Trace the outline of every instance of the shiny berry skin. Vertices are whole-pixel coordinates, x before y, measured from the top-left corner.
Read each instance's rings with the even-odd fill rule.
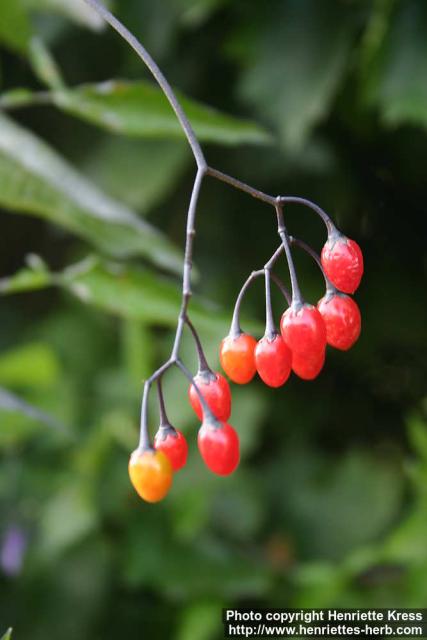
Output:
[[[297,354],[301,356],[306,355],[310,356],[318,354],[324,350],[326,346],[326,329],[324,321],[317,308],[308,304],[301,305],[293,305],[286,310],[282,316],[281,321],[281,332],[283,339],[292,352],[292,357]]]
[[[239,444],[239,439],[234,429],[228,423],[222,422],[219,427],[205,421],[200,428],[198,435],[198,445],[200,453],[207,467],[214,473],[221,476],[226,476],[232,473],[237,467],[240,459]]]
[[[321,251],[321,262],[325,272],[330,281],[341,291],[345,293],[354,293],[359,285],[364,271],[363,255],[359,245],[354,241],[339,233],[331,235]]]
[[[292,358],[292,370],[297,376],[304,380],[312,380],[318,376],[324,366],[325,358],[325,350],[323,349],[322,351],[311,354],[297,354],[293,353]]]
[[[150,503],[155,503],[163,499],[167,494],[172,484],[173,478],[173,471],[171,463],[168,458],[162,451],[148,450],[140,450],[136,449],[131,455],[129,463],[129,475],[133,486],[141,498]]]
[[[158,451],[162,451],[168,458],[175,472],[179,470],[186,464],[188,452],[188,445],[184,435],[180,432],[170,427],[168,428],[164,428],[160,427],[155,437],[154,442],[155,449]]]
[[[195,376],[194,380],[198,388],[215,417],[219,420],[225,422],[229,419],[231,412],[231,394],[229,385],[227,381],[220,373],[206,372],[200,372]],[[201,403],[194,386],[190,384],[188,392],[190,403],[194,411],[200,420],[203,420],[203,411]]]
[[[289,348],[279,334],[274,334],[272,337],[265,335],[258,343],[255,350],[255,360],[257,371],[264,383],[271,387],[281,387],[287,380],[291,372],[291,365],[292,355]]]
[[[238,384],[245,384],[251,381],[256,372],[255,357],[255,350],[257,342],[253,336],[245,333],[241,333],[236,336],[230,335],[223,339],[220,349],[220,360],[222,368],[231,380]]]
[[[341,350],[346,351],[352,347],[359,337],[361,330],[361,315],[358,306],[354,300],[348,296],[343,294],[327,295],[320,300],[317,306],[322,316],[326,326],[327,337],[327,341],[330,346]]]

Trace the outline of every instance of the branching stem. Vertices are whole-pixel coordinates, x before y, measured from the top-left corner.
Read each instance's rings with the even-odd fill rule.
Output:
[[[282,207],[277,198],[276,209],[278,228],[278,233],[282,241],[288,265],[291,282],[292,294],[292,305],[302,306],[304,302],[300,289],[293,259],[288,234],[284,222]]]
[[[241,332],[239,317],[241,303],[248,288],[257,277],[264,276],[266,289],[266,332],[275,331],[271,305],[270,279],[274,281],[283,293],[289,304],[304,304],[299,286],[291,252],[290,241],[284,222],[283,213],[283,205],[289,203],[303,204],[317,213],[326,225],[329,235],[337,231],[328,215],[319,207],[308,200],[292,196],[271,196],[243,182],[209,166],[196,135],[171,86],[156,63],[146,49],[128,29],[98,0],[85,0],[135,51],[150,71],[165,95],[176,115],[192,151],[197,166],[197,170],[187,215],[186,236],[182,285],[182,300],[171,357],[145,381],[142,398],[139,448],[146,449],[151,447],[147,420],[149,392],[154,381],[158,381],[159,398],[161,421],[167,420],[161,386],[161,377],[171,366],[177,366],[193,385],[202,405],[204,414],[212,423],[219,425],[209,408],[191,374],[179,358],[180,347],[185,323],[189,326],[195,340],[199,358],[200,367],[209,370],[198,335],[188,317],[188,306],[192,294],[191,281],[196,212],[203,178],[208,175],[275,208],[278,222],[278,231],[282,244],[261,270],[252,272],[244,284],[236,301],[230,333],[236,335]],[[286,256],[290,274],[292,293],[292,302],[286,288],[271,270],[283,251]],[[39,99],[44,103],[48,100],[48,96],[43,94]]]
[[[301,240],[291,236],[289,238],[291,245],[294,245],[300,248],[313,258],[316,263],[321,271],[325,281],[326,289],[326,294],[333,294],[337,293],[337,289],[331,282],[327,276],[324,270],[319,256],[308,244]]]

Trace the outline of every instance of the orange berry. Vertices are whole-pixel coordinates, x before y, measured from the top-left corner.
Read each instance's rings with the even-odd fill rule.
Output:
[[[242,333],[236,336],[230,335],[223,339],[220,349],[220,360],[222,368],[232,381],[239,384],[245,384],[251,381],[256,372],[255,357],[255,350],[257,343],[254,337],[248,334]]]
[[[133,486],[141,498],[148,502],[153,503],[160,501],[166,496],[172,484],[173,476],[173,471],[171,463],[166,455],[161,451],[149,450],[140,450],[136,449],[131,455],[129,463],[129,475]]]

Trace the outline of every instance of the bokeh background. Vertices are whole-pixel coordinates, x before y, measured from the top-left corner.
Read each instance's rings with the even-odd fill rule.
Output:
[[[136,637],[211,640],[222,638],[222,606],[427,606],[427,307],[426,303],[427,99],[427,5],[424,0],[291,0],[257,2],[222,0],[115,0],[114,10],[145,44],[180,92],[212,165],[273,194],[302,195],[317,201],[364,250],[367,274],[356,296],[365,322],[360,342],[348,353],[329,351],[323,374],[311,384],[292,378],[283,389],[269,390],[258,381],[245,388],[234,388],[232,421],[242,440],[242,462],[237,474],[225,480],[212,476],[202,465],[195,447],[197,424],[186,400],[187,382],[174,370],[165,381],[167,407],[174,424],[187,435],[191,450],[187,468],[177,475],[171,495],[159,506],[144,505],[129,487],[127,457],[136,444],[141,382],[169,354],[180,297],[180,273],[186,211],[196,167],[172,114],[137,56],[79,0],[2,0],[0,7],[0,271],[0,632],[13,625],[16,640]],[[197,220],[195,296],[192,309],[210,361],[217,369],[219,340],[226,334],[236,293],[252,269],[261,267],[278,245],[273,210],[208,177],[204,184]],[[310,211],[292,205],[285,211],[288,228],[320,250],[326,236],[323,226]],[[301,285],[308,300],[315,302],[323,293],[322,277],[307,256],[295,254]],[[263,288],[260,282],[246,298],[243,326],[263,335]],[[194,371],[196,364],[192,343],[186,336],[182,357]],[[154,403],[149,418],[154,433],[158,417]],[[279,295],[274,301],[277,319],[284,308]],[[278,273],[288,279],[284,263]]]

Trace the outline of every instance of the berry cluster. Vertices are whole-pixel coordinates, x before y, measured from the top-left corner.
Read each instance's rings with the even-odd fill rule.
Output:
[[[326,344],[344,351],[352,346],[360,335],[361,321],[358,305],[346,294],[355,293],[363,273],[363,257],[359,246],[339,232],[327,214],[313,202],[297,197],[271,196],[209,166],[192,127],[174,92],[157,65],[140,42],[99,0],[85,0],[129,44],[149,69],[165,95],[176,115],[193,153],[197,169],[188,211],[182,287],[182,304],[178,319],[174,344],[169,359],[145,381],[142,402],[139,446],[130,456],[129,471],[131,482],[140,496],[148,502],[157,502],[165,497],[171,487],[174,473],[186,464],[188,446],[184,436],[171,425],[167,418],[161,383],[162,376],[173,366],[178,367],[190,382],[189,401],[201,423],[198,435],[198,447],[206,466],[214,473],[225,476],[233,472],[239,463],[239,439],[234,429],[228,423],[231,411],[231,395],[228,381],[220,374],[209,369],[198,335],[189,318],[188,309],[191,296],[191,279],[196,210],[203,179],[209,177],[223,182],[273,207],[276,212],[280,245],[262,270],[252,272],[237,298],[229,335],[221,342],[220,359],[223,370],[234,383],[243,384],[250,382],[257,372],[265,384],[272,387],[281,387],[293,372],[303,380],[313,380],[324,366]],[[288,235],[284,222],[283,207],[291,203],[303,204],[313,210],[324,222],[328,231],[328,238],[320,257],[305,243]],[[323,273],[326,285],[325,295],[315,307],[302,299],[291,251],[293,245],[301,247],[315,259]],[[254,337],[242,331],[240,325],[240,305],[249,286],[259,276],[265,277],[266,328],[264,336],[257,342]],[[199,369],[194,378],[178,356],[184,327],[189,327],[195,341],[199,359]],[[160,423],[153,445],[150,441],[148,427],[148,398],[151,387],[156,380],[158,388]],[[273,318],[270,287],[271,281],[275,282],[288,302],[288,308],[283,312],[278,332]],[[286,257],[291,281],[292,296],[273,272],[273,268],[283,253]]]
[[[222,368],[231,381],[241,385],[249,383],[257,373],[265,384],[274,388],[284,386],[292,372],[303,380],[311,380],[318,376],[324,365],[327,345],[343,351],[350,349],[359,337],[361,329],[361,315],[356,302],[348,295],[357,289],[363,273],[363,255],[357,243],[338,232],[328,217],[329,236],[320,257],[303,241],[284,235],[285,240],[262,269],[251,274],[238,295],[229,333],[222,341],[219,355]],[[235,430],[228,422],[231,412],[231,394],[229,385],[225,377],[209,368],[196,330],[187,317],[186,322],[194,337],[199,359],[199,368],[188,389],[189,402],[201,423],[198,435],[198,447],[203,461],[213,473],[223,476],[231,474],[239,464],[239,440]],[[183,434],[172,427],[166,416],[160,378],[158,384],[161,423],[154,441],[154,449],[139,449],[132,454],[130,464],[130,477],[139,495],[149,502],[158,501],[166,495],[171,485],[173,472],[182,468],[186,462],[188,446]],[[301,298],[290,250],[293,245],[300,247],[314,258],[322,271],[327,291],[315,307]],[[259,276],[265,277],[266,326],[264,336],[259,340],[242,330],[240,324],[240,307],[245,294],[252,282]],[[288,308],[283,312],[278,331],[273,319],[270,286],[272,280],[277,284],[288,303]],[[283,253],[287,255],[292,285],[292,297],[271,269]],[[282,215],[279,209],[279,227],[282,226]]]

